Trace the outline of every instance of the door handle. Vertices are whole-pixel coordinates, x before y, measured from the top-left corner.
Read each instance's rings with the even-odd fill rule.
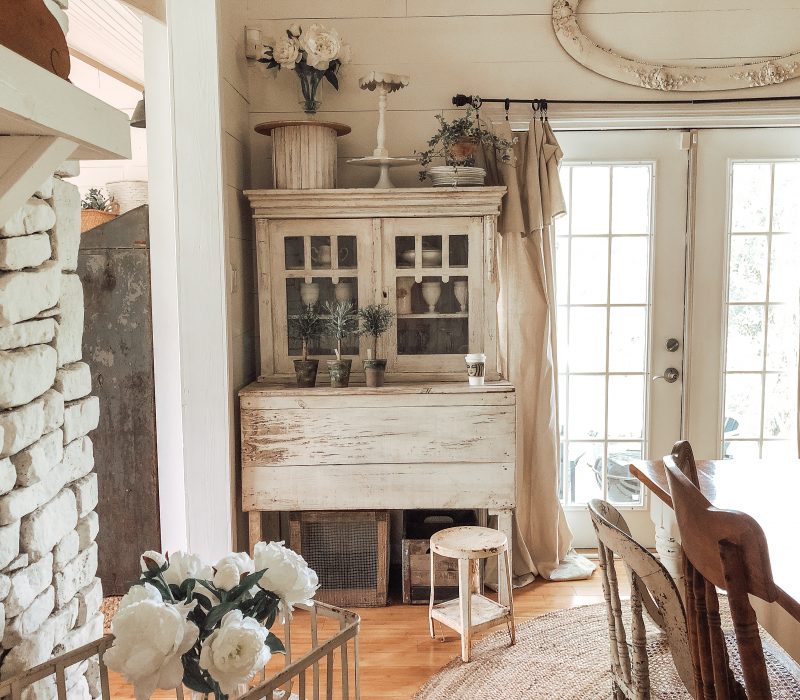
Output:
[[[675,367],[670,367],[665,370],[663,375],[654,376],[652,379],[654,381],[662,379],[671,384],[676,382],[680,376],[679,372]]]

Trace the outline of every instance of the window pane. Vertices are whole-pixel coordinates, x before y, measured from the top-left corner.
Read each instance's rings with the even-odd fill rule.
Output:
[[[645,370],[647,325],[647,307],[628,307],[610,308],[609,364],[609,370],[613,372],[640,372]]]
[[[800,295],[800,247],[800,229],[796,234],[782,235],[772,235],[771,240],[771,253],[769,293],[770,301],[792,302],[796,304]]]
[[[613,238],[611,246],[611,304],[646,304],[648,297],[648,245],[649,239],[644,236],[634,238]]]
[[[590,438],[604,437],[605,429],[605,378],[601,376],[590,376],[572,375],[569,380],[568,413],[568,423],[569,439]]]
[[[764,410],[764,438],[780,438],[787,439],[796,437],[797,382],[795,372],[794,376],[787,375],[767,375],[765,379]]]
[[[569,480],[569,491],[572,495],[571,503],[585,503],[594,498],[603,498],[603,443],[577,443],[571,442],[568,447],[567,458],[567,476]]]
[[[800,198],[798,194],[800,190],[800,163],[796,162],[775,163],[774,179],[775,177],[773,211],[773,231],[782,231],[800,233]]]
[[[569,349],[567,369],[571,372],[604,372],[606,365],[606,317],[607,313],[605,308],[572,307],[570,314],[568,345]]]
[[[732,232],[760,232],[769,230],[771,184],[771,165],[767,163],[734,163],[733,168],[732,199],[732,210],[731,214]]]
[[[609,234],[610,178],[610,168],[605,166],[572,166],[572,235],[586,235]]]
[[[727,371],[754,371],[763,369],[764,321],[764,307],[755,305],[729,306],[728,319],[727,348]]]
[[[561,305],[566,304],[568,299],[569,279],[569,238],[557,238],[555,247],[556,253],[556,274],[555,285],[556,289],[557,303]]]
[[[651,169],[647,166],[615,166],[613,170],[612,201],[612,233],[617,235],[636,234],[650,234],[650,191]]]
[[[762,381],[760,374],[748,374],[744,375],[728,374],[726,378],[725,397],[725,420],[731,423],[729,427],[736,427],[737,437],[746,438],[759,438],[761,434],[761,415]]]
[[[767,459],[797,459],[797,442],[794,440],[768,440],[763,443],[762,450],[762,458]]]
[[[642,443],[638,442],[631,443],[609,443],[608,450],[607,470],[608,490],[608,501],[618,505],[637,505],[641,503],[642,489],[641,482],[630,474],[629,467],[631,461],[642,458]]]
[[[761,302],[766,300],[767,280],[767,250],[768,238],[764,236],[731,236],[730,241],[729,286],[729,301],[734,302]]]
[[[610,376],[608,382],[608,438],[643,438],[644,396],[644,375],[635,375],[633,376]]]
[[[800,329],[798,325],[798,311],[796,305],[771,305],[768,312],[768,333],[766,367],[767,371],[795,372],[798,365],[798,346],[800,342]]]
[[[571,304],[604,304],[607,300],[608,268],[608,242],[606,238],[579,238],[573,237],[571,242],[570,299]]]
[[[727,444],[727,448],[724,454],[724,458],[729,459],[759,459],[759,441],[732,441]]]

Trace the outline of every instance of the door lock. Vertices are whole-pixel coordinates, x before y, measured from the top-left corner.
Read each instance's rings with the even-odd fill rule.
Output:
[[[654,381],[662,379],[671,384],[676,382],[680,375],[679,371],[675,367],[670,367],[665,370],[663,375],[654,376],[652,379]]]
[[[680,347],[680,341],[676,338],[669,338],[666,342],[666,348],[668,352],[676,352]]]

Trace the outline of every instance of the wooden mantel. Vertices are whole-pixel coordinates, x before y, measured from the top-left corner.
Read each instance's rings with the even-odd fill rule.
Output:
[[[129,121],[127,115],[94,97],[5,47],[0,45],[0,166],[0,225],[4,224],[37,188],[66,160],[124,159],[131,157]]]

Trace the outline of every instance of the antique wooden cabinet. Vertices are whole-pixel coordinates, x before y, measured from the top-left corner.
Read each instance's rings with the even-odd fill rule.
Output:
[[[293,378],[292,360],[300,356],[301,342],[292,329],[292,320],[307,303],[323,312],[326,301],[349,300],[357,306],[385,302],[398,315],[394,328],[381,339],[378,355],[388,359],[387,380],[421,381],[463,379],[466,352],[486,353],[488,379],[497,379],[496,325],[495,226],[504,187],[453,188],[306,190],[263,190],[246,192],[253,207],[257,239],[261,380],[281,383]],[[344,346],[344,355],[355,360],[365,357],[366,339],[351,338]],[[321,359],[333,357],[333,340],[324,336],[310,354]],[[354,381],[364,380],[361,362],[353,361]],[[327,381],[322,371],[318,383]]]

